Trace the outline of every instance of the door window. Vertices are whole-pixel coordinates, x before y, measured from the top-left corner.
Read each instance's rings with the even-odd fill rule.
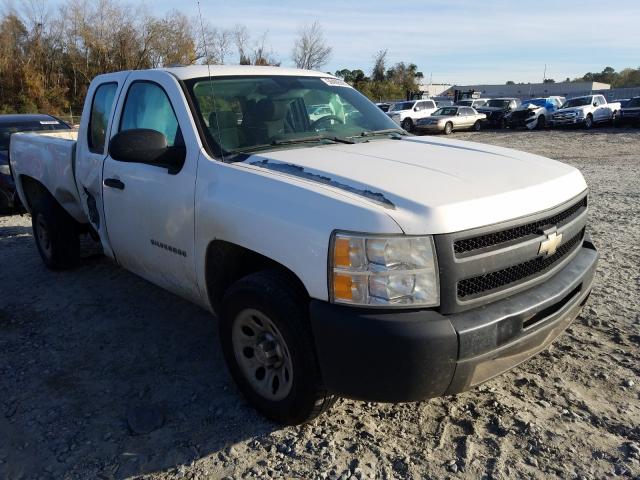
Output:
[[[135,129],[148,129],[155,130],[166,136],[168,146],[183,144],[181,133],[175,113],[165,92],[159,85],[145,81],[139,81],[132,84],[129,89],[121,118],[120,131]]]
[[[424,102],[424,108],[427,109],[431,109],[436,108],[436,107],[433,101],[426,101],[428,102]]]
[[[88,144],[89,150],[93,153],[103,153],[104,149],[107,126],[108,128],[109,117],[117,88],[117,83],[106,83],[101,85],[96,89],[92,103],[88,132]]]

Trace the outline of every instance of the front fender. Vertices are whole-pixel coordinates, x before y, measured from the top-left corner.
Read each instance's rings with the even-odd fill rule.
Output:
[[[327,268],[329,241],[333,230],[345,230],[375,233],[401,234],[402,230],[394,220],[385,212],[385,208],[349,192],[286,174],[241,163],[224,163],[211,159],[203,152],[199,160],[195,199],[195,245],[196,271],[200,288],[206,299],[206,281],[205,262],[208,244],[213,240],[223,240],[256,252],[285,266],[299,278],[312,298],[328,301]]]

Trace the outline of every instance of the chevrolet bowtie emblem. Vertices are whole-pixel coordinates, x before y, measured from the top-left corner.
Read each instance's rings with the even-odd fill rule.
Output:
[[[563,235],[554,232],[547,235],[547,239],[541,242],[540,245],[538,254],[541,255],[550,256],[556,253],[557,249],[560,244],[562,240]]]

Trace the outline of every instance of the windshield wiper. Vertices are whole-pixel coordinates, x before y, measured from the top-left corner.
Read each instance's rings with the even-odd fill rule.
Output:
[[[393,128],[389,129],[385,129],[369,131],[364,131],[355,136],[363,137],[367,137],[383,135],[396,135],[405,136],[408,134],[404,130],[397,128]],[[353,138],[352,136],[348,138]]]
[[[272,145],[276,146],[279,145],[285,145],[318,141],[327,140],[335,143],[354,144],[355,142],[347,138],[343,138],[335,136],[315,135],[316,136],[301,137],[297,138],[274,140],[272,141]]]
[[[312,142],[327,141],[335,143],[353,144],[357,142],[345,138],[317,135],[316,136],[300,137],[299,138],[274,140],[270,143],[262,144],[258,144],[225,152],[225,155],[240,155],[268,149],[279,146]]]

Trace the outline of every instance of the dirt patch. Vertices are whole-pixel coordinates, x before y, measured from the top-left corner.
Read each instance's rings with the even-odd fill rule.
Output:
[[[283,429],[263,419],[247,406],[230,379],[218,346],[216,322],[209,314],[121,269],[102,257],[89,256],[75,271],[56,273],[45,270],[34,247],[28,216],[0,217],[0,478],[210,478],[449,478],[600,478],[612,476],[636,477],[640,476],[640,329],[640,129],[597,129],[592,131],[498,132],[460,133],[453,137],[516,148],[562,160],[581,169],[591,188],[590,230],[601,255],[594,293],[580,317],[555,344],[532,360],[473,391],[451,397],[414,404],[387,405],[344,400],[311,425]]]

